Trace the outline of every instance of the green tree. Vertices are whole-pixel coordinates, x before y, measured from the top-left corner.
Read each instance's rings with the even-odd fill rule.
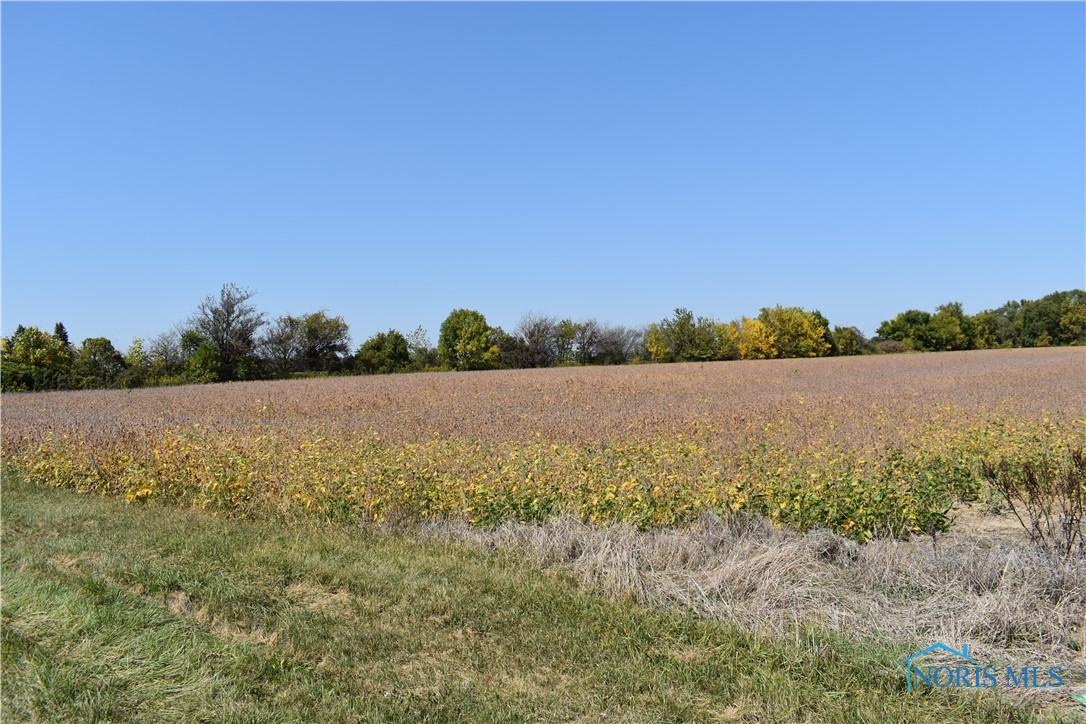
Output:
[[[197,330],[186,330],[181,335],[180,344],[182,355],[185,360],[183,375],[186,381],[197,383],[206,383],[218,381],[223,379],[222,365],[218,349],[215,345]]]
[[[401,333],[393,328],[385,332],[377,333],[364,342],[357,351],[355,357],[355,369],[364,374],[385,374],[409,370],[412,362],[408,339]]]
[[[133,341],[124,355],[125,368],[120,378],[120,385],[128,389],[141,387],[146,384],[151,374],[151,357],[145,349],[142,338],[136,337]]]
[[[717,359],[722,360],[736,360],[740,359],[740,348],[739,344],[740,336],[740,327],[737,321],[716,324],[716,337],[718,346]]]
[[[684,361],[707,361],[719,358],[720,347],[717,321],[706,317],[697,317],[687,308],[676,308],[672,317],[651,325],[646,331],[645,342],[650,359],[657,362]]]
[[[672,350],[671,342],[666,331],[662,328],[660,324],[652,323],[646,330],[644,337],[646,350],[649,360],[659,363],[665,363],[674,361]]]
[[[19,325],[11,337],[0,340],[0,385],[3,391],[30,391],[56,389],[68,385],[72,361],[72,353],[69,347],[53,336],[33,326],[27,328]]]
[[[260,356],[268,373],[278,376],[284,376],[303,370],[303,353],[301,347],[302,338],[301,331],[301,319],[290,315],[283,315],[272,321],[262,333],[259,343]]]
[[[825,355],[834,356],[841,354],[835,337],[831,330],[832,329],[829,320],[818,310],[814,310],[811,314],[818,325],[820,325],[824,331],[822,340],[826,343],[828,350]]]
[[[317,312],[298,316],[284,315],[277,318],[267,326],[259,341],[260,358],[269,372],[280,375],[303,371],[308,372],[321,372],[334,371],[341,368],[348,353],[350,340],[349,327],[341,316],[332,317],[322,310]]]
[[[1021,346],[1033,347],[1049,346],[1061,337],[1060,321],[1062,317],[1063,303],[1068,297],[1066,293],[1057,292],[1043,297],[1038,300],[1024,300],[1020,308],[1021,326]]]
[[[438,367],[440,360],[437,350],[431,343],[428,333],[423,327],[418,326],[407,338],[411,369],[418,371],[424,371]]]
[[[1061,305],[1061,313],[1059,327],[1059,341],[1064,344],[1079,345],[1086,344],[1086,300],[1071,298],[1063,301]]]
[[[570,319],[567,318],[557,322],[554,333],[554,340],[556,359],[557,363],[571,363],[575,361],[575,341],[578,329],[578,325]]]
[[[972,320],[974,333],[974,346],[978,349],[992,349],[1011,346],[1013,342],[1012,322],[1006,317],[992,310],[985,310],[973,316]]]
[[[125,359],[114,347],[109,339],[100,337],[85,339],[75,357],[73,372],[76,383],[81,388],[96,388],[111,387],[118,383],[125,369]]]
[[[955,301],[936,307],[936,312],[930,319],[928,325],[929,349],[944,351],[973,349],[974,326],[973,319],[964,314],[961,303]]]
[[[450,313],[441,326],[438,347],[438,351],[443,364],[454,370],[481,370],[497,368],[500,362],[500,351],[494,336],[495,330],[488,325],[485,317],[476,310],[458,309]]]
[[[264,315],[249,303],[255,293],[232,284],[224,284],[217,298],[210,296],[206,297],[190,320],[191,327],[200,333],[215,350],[218,358],[218,379],[225,381],[251,378],[260,369],[254,354],[257,346],[257,333],[265,323]]]
[[[688,361],[693,359],[696,343],[696,324],[694,314],[687,308],[675,308],[673,318],[660,321],[660,326],[667,338],[673,360]]]
[[[303,315],[300,319],[299,332],[300,338],[299,343],[304,369],[310,371],[334,371],[340,367],[344,356],[348,353],[350,341],[349,326],[341,315],[332,317],[322,310],[314,313]]]
[[[867,340],[860,330],[855,327],[847,327],[835,326],[833,332],[836,348],[837,346],[837,354],[844,356],[851,356],[863,354],[864,349],[868,344]]]
[[[53,336],[56,341],[66,348],[70,348],[71,344],[69,338],[68,333],[64,324],[58,321],[55,325]]]
[[[519,369],[529,367],[528,356],[529,352],[527,343],[518,335],[511,335],[499,327],[494,329],[491,338],[492,342],[496,345],[499,351],[499,362],[498,366],[502,369]]]
[[[920,310],[909,310],[899,314],[892,320],[884,321],[877,330],[877,335],[880,340],[891,340],[901,342],[918,351],[932,350],[931,328],[930,330],[931,313]]]
[[[693,340],[685,356],[685,360],[692,361],[709,361],[721,359],[721,341],[718,336],[720,331],[719,324],[712,318],[698,316],[695,322]]]

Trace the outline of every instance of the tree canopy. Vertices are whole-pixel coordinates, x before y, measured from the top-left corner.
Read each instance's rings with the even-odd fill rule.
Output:
[[[56,322],[51,335],[36,326],[18,325],[11,336],[0,340],[0,380],[4,392],[214,382],[308,374],[372,374],[432,370],[469,370],[657,362],[717,361],[1086,344],[1086,291],[1074,290],[1055,292],[1036,300],[1017,300],[970,316],[958,301],[939,305],[932,311],[909,309],[880,324],[873,340],[853,326],[833,326],[820,311],[786,306],[763,307],[756,316],[721,321],[678,306],[670,316],[641,328],[616,326],[585,317],[579,320],[526,313],[511,332],[490,325],[481,311],[455,308],[442,323],[436,348],[421,327],[406,335],[394,328],[373,335],[350,354],[350,329],[344,318],[322,310],[299,315],[282,315],[269,322],[252,302],[254,292],[226,283],[217,295],[206,296],[189,319],[148,340],[135,339],[122,355],[106,337],[88,337],[78,346],[71,344],[65,324]]]
[[[456,309],[450,313],[441,326],[438,347],[440,358],[443,364],[454,370],[481,370],[497,368],[500,362],[500,351],[495,330],[489,326],[485,317],[478,311],[466,309]]]
[[[265,323],[265,315],[249,303],[256,292],[243,289],[233,284],[224,284],[217,298],[211,295],[207,296],[190,319],[191,327],[201,334],[218,353],[219,369],[219,378],[224,381],[256,377],[257,365],[254,353],[257,343],[257,333]]]

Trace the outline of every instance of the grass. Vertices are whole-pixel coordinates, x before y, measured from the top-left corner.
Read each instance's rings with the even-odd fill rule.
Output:
[[[992,697],[935,691],[906,694],[904,671],[894,663],[909,651],[855,642],[809,628],[771,639],[722,624],[585,593],[568,572],[544,571],[521,556],[356,527],[266,519],[230,520],[152,502],[140,504],[34,486],[6,473],[3,484],[2,700],[4,720],[455,721],[1016,721],[1029,717]]]
[[[458,522],[434,523],[415,529],[428,536],[450,538],[485,548],[517,551],[540,564],[572,571],[587,589],[618,597],[633,594],[640,603],[694,613],[778,637],[810,622],[848,638],[924,647],[934,641],[968,644],[974,656],[987,665],[1006,666],[1028,661],[1064,666],[1067,687],[1049,690],[1014,690],[1014,694],[1036,707],[1066,704],[1073,693],[1086,694],[1086,630],[1086,558],[1052,556],[1029,542],[1023,530],[1004,527],[1018,524],[964,509],[954,530],[938,539],[857,543],[827,531],[798,532],[758,518],[702,516],[692,528],[638,531],[628,526],[592,527],[568,518],[552,519],[538,526],[510,522],[491,530]]]

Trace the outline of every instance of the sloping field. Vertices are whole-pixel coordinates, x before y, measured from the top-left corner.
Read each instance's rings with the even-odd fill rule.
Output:
[[[338,518],[463,519],[476,524],[542,520],[560,512],[590,523],[628,522],[641,529],[687,524],[703,511],[758,513],[801,530],[821,526],[860,540],[945,531],[953,503],[988,496],[977,474],[980,460],[1043,460],[1086,440],[1086,352],[1079,347],[870,357],[339,378],[120,391],[29,394],[3,398],[3,458],[34,482],[122,494],[132,501],[155,496],[227,512],[269,507],[282,511],[307,510]]]

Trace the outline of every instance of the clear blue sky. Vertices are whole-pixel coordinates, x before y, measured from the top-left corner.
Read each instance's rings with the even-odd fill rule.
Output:
[[[656,321],[678,306],[727,320],[779,303],[820,309],[834,324],[855,324],[868,333],[896,312],[958,300],[971,312],[1086,284],[1086,15],[1083,4],[215,4],[5,4],[2,8],[2,328],[65,321],[73,340],[106,335],[122,350],[134,336],[153,336],[188,316],[202,298],[229,281],[258,291],[254,301],[271,316],[324,309],[347,318],[356,344],[381,329],[426,327],[432,336],[452,308],[474,307],[508,330],[526,310],[635,325]]]

